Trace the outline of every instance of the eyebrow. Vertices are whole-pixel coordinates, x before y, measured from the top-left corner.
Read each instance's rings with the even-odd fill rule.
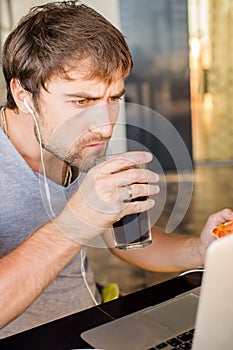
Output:
[[[94,96],[86,92],[77,92],[79,93],[65,94],[64,95],[64,96],[74,98],[81,98],[89,100],[97,100],[101,98],[101,96]],[[123,89],[114,95],[110,96],[112,98],[118,98],[122,97],[125,93],[125,89]]]

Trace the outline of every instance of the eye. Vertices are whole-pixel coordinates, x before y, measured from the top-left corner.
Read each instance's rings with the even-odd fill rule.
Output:
[[[115,96],[109,98],[109,102],[116,103],[114,102],[118,102],[123,99],[122,98],[122,97],[117,96],[113,97]]]
[[[82,105],[83,105],[89,101],[85,99],[81,99],[74,101],[77,103],[75,104]]]
[[[91,100],[84,98],[80,99],[72,100],[71,103],[76,104],[74,105],[82,107],[86,106],[89,106],[91,104]]]

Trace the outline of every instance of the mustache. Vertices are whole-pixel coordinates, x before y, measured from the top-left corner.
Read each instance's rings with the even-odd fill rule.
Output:
[[[91,136],[80,138],[77,140],[80,145],[82,145],[82,147],[84,147],[88,145],[97,143],[106,142],[110,140],[110,137],[104,137],[100,135],[98,136],[94,135],[96,136]]]
[[[62,145],[66,147],[66,151],[73,148],[74,147],[78,147],[76,148],[81,149],[91,144],[100,143],[109,141],[111,137],[104,137],[101,135],[90,135],[86,136],[81,136],[71,141],[67,136],[67,139],[62,141],[63,142],[59,142],[59,140],[55,140],[55,139],[47,143],[45,143],[42,139],[42,146],[43,148],[49,150],[47,149],[52,148],[54,151],[59,150]]]

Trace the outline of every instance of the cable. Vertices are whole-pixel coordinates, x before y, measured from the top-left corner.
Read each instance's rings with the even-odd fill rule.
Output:
[[[53,216],[56,217],[56,216],[52,208],[51,197],[51,196],[47,179],[46,171],[44,163],[43,151],[41,133],[40,135],[40,130],[38,122],[34,112],[27,102],[25,98],[24,100],[24,104],[26,108],[33,118],[37,131],[39,143],[40,150],[40,154],[42,171],[44,179],[45,192],[47,200],[48,200],[49,208]],[[80,254],[81,268],[80,266],[82,276],[86,287],[95,305],[99,304],[95,298],[88,284],[86,277],[85,264],[84,266],[85,257],[83,254],[83,249],[81,249]]]
[[[42,170],[44,179],[44,183],[45,189],[46,197],[48,201],[50,210],[52,214],[54,217],[56,216],[53,210],[51,202],[51,197],[48,183],[46,173],[44,162],[43,153],[42,145],[42,141],[40,132],[38,123],[33,111],[32,115],[37,129],[37,130],[39,142],[40,149],[41,163]]]
[[[188,270],[180,274],[179,275],[179,276],[183,276],[190,273],[197,272],[203,272],[206,270],[204,268],[200,268],[198,269]]]
[[[88,284],[86,277],[86,273],[84,264],[85,258],[85,256],[83,254],[83,248],[80,252],[81,262],[81,272],[84,282],[89,293],[92,299],[96,306],[97,305],[99,304],[95,298]]]
[[[37,119],[33,110],[29,105],[27,102],[26,98],[24,98],[24,102],[23,100],[24,105],[33,118],[37,131],[38,138],[39,142],[40,152],[41,164],[44,180],[45,191],[49,206],[51,212],[54,217],[56,216],[52,208],[51,199],[51,197],[49,187],[47,180],[46,172],[44,162],[43,151],[42,144],[42,140],[38,123]]]

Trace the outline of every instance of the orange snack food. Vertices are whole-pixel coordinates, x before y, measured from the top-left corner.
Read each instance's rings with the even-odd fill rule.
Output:
[[[218,226],[212,230],[212,233],[215,237],[220,238],[230,234],[233,234],[233,221],[227,221],[229,222],[225,222],[225,223]]]

